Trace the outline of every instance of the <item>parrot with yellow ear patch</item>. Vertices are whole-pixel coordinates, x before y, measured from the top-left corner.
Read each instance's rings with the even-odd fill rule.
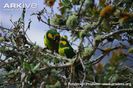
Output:
[[[64,36],[60,38],[59,47],[58,51],[60,55],[65,56],[68,58],[71,58],[75,56],[76,54],[71,46],[67,40],[67,36]]]
[[[53,52],[54,52],[58,53],[58,49],[60,37],[60,35],[57,31],[56,29],[51,29],[47,31],[44,37],[44,42],[45,46]]]
[[[59,47],[58,51],[61,56],[65,56],[70,59],[74,57],[76,54],[74,51],[74,50],[69,43],[66,36],[64,36],[60,38]],[[75,78],[79,77],[79,72],[82,71],[83,71],[82,65],[80,64],[76,64],[75,66],[75,64],[71,66],[71,71],[73,75],[74,79]],[[66,68],[65,70],[65,74],[67,78],[68,77],[70,72],[70,68]]]

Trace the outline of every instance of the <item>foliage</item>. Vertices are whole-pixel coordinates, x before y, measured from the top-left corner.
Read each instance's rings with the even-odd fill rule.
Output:
[[[13,84],[17,87],[26,88],[59,88],[76,87],[73,85],[69,85],[69,83],[80,83],[77,87],[84,87],[88,86],[94,88],[98,86],[83,85],[80,84],[86,83],[128,83],[126,82],[133,84],[133,69],[125,64],[126,61],[133,58],[133,47],[132,49],[133,41],[133,6],[131,0],[100,0],[96,3],[97,0],[52,0],[44,0],[44,8],[38,12],[33,13],[32,16],[36,16],[39,21],[50,27],[55,29],[60,32],[66,31],[71,34],[68,38],[73,39],[72,42],[77,44],[75,52],[76,55],[70,59],[64,56],[62,56],[55,52],[54,53],[50,50],[37,45],[31,41],[26,33],[30,28],[32,22],[25,23],[25,17],[26,9],[24,8],[21,16],[16,22],[10,21],[14,24],[12,29],[5,28],[0,25],[0,58],[1,56],[0,63],[0,68],[4,68],[7,73],[0,75],[0,79],[1,78],[5,80],[0,83],[0,87],[8,86]],[[54,7],[58,9],[59,13],[54,13]],[[108,62],[104,64],[101,62],[108,58]],[[125,88],[122,86],[118,85],[117,88]],[[109,88],[113,88],[115,86],[109,86]],[[99,88],[103,88],[103,86],[99,86]],[[58,4],[58,8],[56,5],[54,4]],[[96,55],[98,52],[98,56]]]

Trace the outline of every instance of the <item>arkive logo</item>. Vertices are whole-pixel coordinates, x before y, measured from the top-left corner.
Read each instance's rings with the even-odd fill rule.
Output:
[[[8,9],[15,9],[24,8],[24,7],[28,9],[32,9],[37,8],[38,4],[36,3],[5,3],[3,6],[3,8]]]

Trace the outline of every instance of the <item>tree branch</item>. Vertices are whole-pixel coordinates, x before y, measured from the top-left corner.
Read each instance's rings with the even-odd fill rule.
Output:
[[[115,31],[103,36],[102,40],[100,41],[104,41],[103,40],[108,38],[114,35],[123,33],[127,32],[128,33],[133,33],[133,29],[131,28],[129,29],[122,29]]]

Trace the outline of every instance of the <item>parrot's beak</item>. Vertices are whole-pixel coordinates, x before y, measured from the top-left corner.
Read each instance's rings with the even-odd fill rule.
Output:
[[[57,35],[54,39],[54,41],[58,43],[60,39],[59,35],[58,37]]]

